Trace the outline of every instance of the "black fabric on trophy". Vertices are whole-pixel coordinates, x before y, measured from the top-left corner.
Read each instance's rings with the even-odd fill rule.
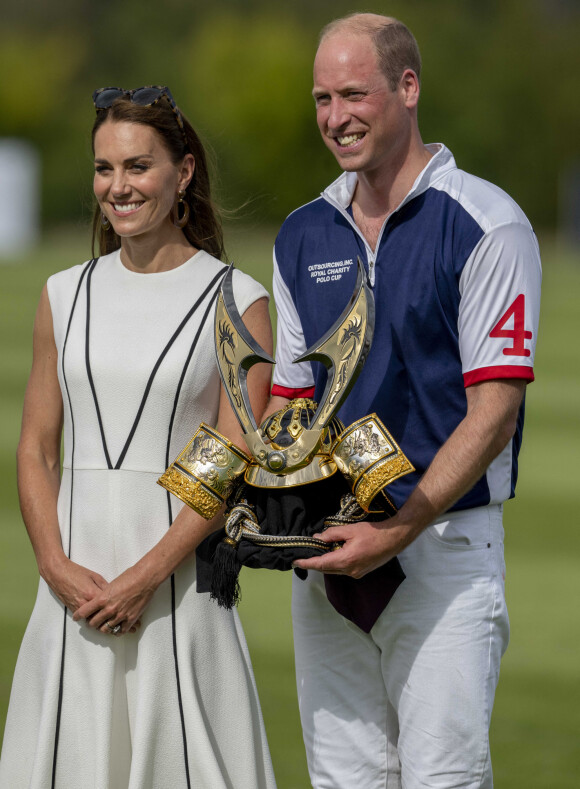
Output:
[[[309,537],[324,530],[326,520],[340,511],[342,497],[351,492],[342,474],[336,473],[330,477],[308,484],[291,488],[256,488],[245,484],[237,494],[237,499],[243,498],[253,508],[262,535],[295,536]],[[360,579],[339,575],[324,575],[327,598],[340,614],[352,621],[364,631],[368,633],[405,576],[398,560],[394,559]],[[238,566],[282,570],[290,570],[295,560],[325,554],[326,550],[315,546],[303,547],[260,546],[243,536],[237,547],[229,549],[235,553]],[[216,552],[222,551],[225,532],[224,528],[204,540],[197,549],[197,588],[199,592],[211,592]],[[378,513],[361,513],[359,520],[383,520],[395,512],[391,510]],[[391,509],[384,498],[385,511]],[[302,571],[296,571],[300,578]]]

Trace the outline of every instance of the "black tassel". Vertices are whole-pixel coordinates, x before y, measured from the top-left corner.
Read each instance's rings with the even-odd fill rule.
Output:
[[[213,560],[210,594],[211,598],[217,601],[218,605],[223,608],[230,609],[239,602],[241,595],[239,580],[239,575],[242,565],[238,558],[237,544],[227,536],[217,546]]]

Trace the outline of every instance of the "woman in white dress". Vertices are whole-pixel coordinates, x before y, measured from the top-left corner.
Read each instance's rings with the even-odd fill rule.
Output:
[[[93,134],[97,207],[93,236],[99,240],[101,257],[51,276],[42,294],[35,323],[33,363],[25,400],[18,459],[20,504],[41,574],[37,601],[24,638],[16,668],[0,766],[0,789],[271,789],[275,784],[251,666],[239,619],[196,590],[195,547],[219,524],[219,517],[208,523],[156,484],[157,479],[190,438],[202,420],[244,447],[240,429],[221,387],[213,346],[213,319],[216,291],[226,270],[221,231],[211,201],[205,155],[197,134],[176,106],[167,87],[132,90],[104,89],[93,94],[97,111]],[[251,333],[266,350],[272,347],[265,289],[237,270],[233,280],[237,304]],[[260,414],[267,400],[270,373],[266,365],[256,365],[248,381],[255,414]],[[64,438],[62,475],[59,471],[61,434]]]

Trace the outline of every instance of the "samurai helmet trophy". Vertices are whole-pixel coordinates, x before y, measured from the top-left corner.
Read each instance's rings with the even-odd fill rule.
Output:
[[[349,304],[329,331],[294,362],[319,361],[329,371],[319,405],[308,399],[295,399],[257,425],[248,396],[247,373],[254,364],[275,362],[247,331],[235,304],[232,283],[232,266],[225,275],[216,303],[214,334],[217,363],[227,395],[244,432],[249,454],[243,452],[212,428],[202,423],[195,435],[158,482],[207,519],[216,514],[224,502],[228,503],[224,528],[216,535],[219,541],[212,553],[210,536],[197,550],[198,561],[206,549],[210,552],[211,577],[208,590],[221,607],[231,608],[238,600],[240,591],[238,577],[241,566],[289,569],[295,559],[332,550],[334,546],[313,535],[331,522],[359,522],[370,512],[385,514],[385,500],[395,509],[386,495],[378,496],[386,485],[414,468],[375,414],[362,418],[345,430],[336,413],[350,392],[370,350],[374,326],[374,301],[362,262],[358,258],[356,284]],[[339,468],[343,475],[320,484],[322,496],[315,490],[293,491],[294,486],[306,486],[334,475]],[[198,590],[205,585],[198,576]],[[372,509],[376,497],[379,509]]]

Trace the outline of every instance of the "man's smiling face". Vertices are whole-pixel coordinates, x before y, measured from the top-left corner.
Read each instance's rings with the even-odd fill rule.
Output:
[[[409,143],[410,122],[404,89],[401,84],[393,91],[384,74],[380,71],[374,45],[368,36],[345,31],[330,34],[322,40],[315,58],[313,95],[315,99],[318,126],[324,141],[344,170],[370,173],[390,164]]]

